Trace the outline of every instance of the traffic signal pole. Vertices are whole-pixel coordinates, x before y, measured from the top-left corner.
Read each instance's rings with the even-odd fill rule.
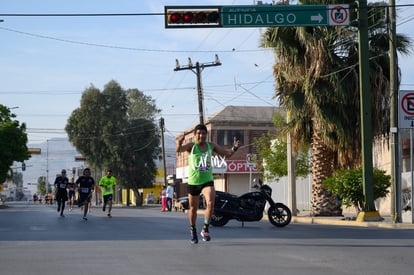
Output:
[[[167,186],[167,171],[166,166],[165,149],[165,137],[164,139],[165,127],[164,118],[162,117],[161,116],[159,124],[161,132],[162,150],[162,156],[163,170],[163,174],[164,186]],[[164,208],[163,210],[165,210]]]
[[[359,0],[358,20],[359,52],[359,79],[360,93],[361,125],[362,152],[363,178],[363,187],[365,198],[365,203],[364,210],[358,214],[357,221],[377,221],[381,219],[378,211],[376,210],[374,202],[373,173],[372,146],[373,138],[372,140],[371,109],[371,97],[369,59],[368,21],[368,11],[367,0]]]
[[[165,16],[166,28],[226,27],[264,27],[315,26],[345,26],[350,24],[349,15],[349,4],[336,4],[334,5],[296,5],[293,10],[291,6],[271,6],[267,5],[259,6],[232,6],[210,7],[204,6],[202,10],[198,6],[176,7],[165,7]],[[382,219],[375,207],[374,198],[373,165],[372,147],[373,139],[373,134],[371,122],[371,92],[369,58],[368,19],[368,7],[367,0],[357,0],[358,8],[359,67],[360,110],[363,176],[363,188],[365,199],[364,210],[358,214],[357,221],[377,221]],[[199,63],[181,68],[178,63],[175,70],[196,69],[199,97],[200,124],[204,122],[202,111],[202,93],[200,76],[201,72]],[[207,13],[211,14],[216,16],[207,16]],[[206,17],[215,20],[205,20]],[[397,141],[394,136],[394,145]],[[220,19],[216,14],[220,13]],[[203,64],[201,69],[207,66]],[[214,65],[222,65],[219,63]]]
[[[391,155],[392,159],[391,172],[392,179],[391,192],[391,214],[394,223],[402,223],[401,185],[400,170],[399,147],[398,118],[398,58],[396,48],[396,15],[395,0],[389,0],[389,23],[390,37],[389,41],[390,55],[390,93],[391,103],[390,116],[391,138]]]
[[[200,123],[200,124],[204,124],[204,119],[203,98],[203,93],[201,81],[201,72],[202,72],[204,68],[209,67],[216,66],[220,66],[221,64],[217,55],[214,62],[206,63],[202,63],[201,65],[198,61],[194,66],[192,63],[190,57],[189,60],[189,64],[185,66],[180,66],[178,60],[176,60],[176,67],[174,71],[186,70],[190,70],[194,73],[196,74],[197,80],[197,86],[198,104]]]

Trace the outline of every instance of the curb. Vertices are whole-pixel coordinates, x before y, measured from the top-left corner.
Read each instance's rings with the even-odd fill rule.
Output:
[[[315,224],[326,225],[341,226],[364,227],[377,228],[400,229],[414,229],[414,224],[402,223],[394,223],[381,221],[377,222],[373,221],[374,222],[360,222],[353,220],[340,220],[333,218],[326,218],[306,216],[292,216],[291,223],[298,223]],[[198,210],[196,214],[204,214],[204,210]],[[268,220],[267,215],[263,215],[262,220]],[[184,213],[188,213],[187,209]]]
[[[343,220],[337,220],[320,218],[310,217],[304,217],[292,216],[291,222],[296,223],[320,224],[325,225],[349,226],[360,227],[375,227],[379,228],[402,229],[414,229],[414,224],[401,223],[377,222],[363,222]]]

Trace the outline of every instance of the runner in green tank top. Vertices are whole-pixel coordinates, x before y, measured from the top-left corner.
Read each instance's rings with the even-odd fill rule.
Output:
[[[211,158],[213,151],[211,144],[208,142],[206,142],[207,146],[207,150],[204,152],[201,151],[199,145],[195,142],[192,148],[191,154],[188,155],[189,170],[188,185],[201,185],[214,180],[212,171],[211,162]]]
[[[101,178],[99,182],[99,186],[102,188],[103,202],[103,207],[102,209],[105,213],[106,207],[107,204],[108,206],[108,212],[107,217],[112,217],[111,211],[112,209],[112,202],[113,198],[114,188],[117,183],[116,179],[112,174],[112,170],[107,168],[106,175]]]
[[[231,150],[229,150],[216,144],[211,142],[207,142],[207,129],[205,125],[199,123],[194,130],[194,142],[183,144],[185,137],[184,135],[178,137],[178,142],[176,146],[176,151],[181,153],[185,151],[189,153],[188,159],[189,167],[188,187],[189,207],[189,214],[191,241],[193,243],[198,243],[198,239],[196,229],[196,220],[200,194],[202,193],[205,199],[206,204],[206,208],[204,216],[204,224],[201,233],[203,241],[210,241],[211,239],[209,228],[210,221],[214,207],[215,191],[211,159],[214,152],[223,157],[231,157],[240,146],[240,142],[236,141]]]

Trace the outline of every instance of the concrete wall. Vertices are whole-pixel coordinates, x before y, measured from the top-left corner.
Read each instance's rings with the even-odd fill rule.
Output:
[[[309,211],[310,209],[311,194],[312,182],[311,175],[305,177],[298,177],[296,180],[296,195],[297,209],[300,211]],[[289,204],[288,201],[289,188],[288,187],[288,177],[283,177],[278,180],[266,183],[272,188],[272,196],[273,200],[277,202],[281,202],[287,205]]]

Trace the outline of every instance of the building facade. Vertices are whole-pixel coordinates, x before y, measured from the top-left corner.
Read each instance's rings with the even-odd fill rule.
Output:
[[[275,113],[281,111],[276,107],[227,106],[207,119],[205,123],[208,130],[208,136],[207,140],[229,149],[233,146],[234,139],[240,140],[241,146],[239,150],[229,159],[225,159],[218,157],[213,158],[213,170],[215,186],[216,190],[229,192],[238,195],[245,193],[251,190],[251,183],[252,179],[259,176],[259,172],[257,168],[256,151],[253,145],[254,138],[257,138],[270,131],[275,132],[276,130],[273,124],[273,117]],[[181,181],[180,185],[186,185],[188,181],[188,152],[182,152],[176,155],[176,176],[177,180]],[[185,138],[184,143],[193,141],[193,129],[195,125],[185,130]],[[179,196],[186,196],[186,188],[179,187],[184,193],[180,192]]]

